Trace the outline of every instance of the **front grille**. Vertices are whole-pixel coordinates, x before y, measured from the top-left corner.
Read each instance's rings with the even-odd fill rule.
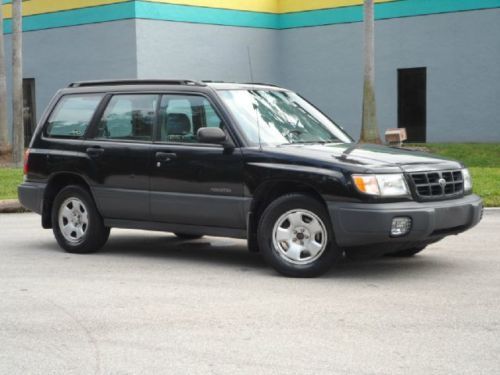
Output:
[[[449,198],[461,195],[463,194],[463,178],[461,170],[452,170],[450,171],[436,171],[411,173],[410,176],[414,186],[415,193],[417,197],[424,200]]]

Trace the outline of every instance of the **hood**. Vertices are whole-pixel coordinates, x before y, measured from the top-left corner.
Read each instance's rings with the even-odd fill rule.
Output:
[[[432,170],[455,169],[462,168],[462,163],[453,160],[423,152],[415,151],[399,148],[379,145],[350,143],[351,144],[297,144],[285,145],[277,147],[280,153],[283,152],[297,157],[301,157],[319,159],[323,161],[330,161],[359,167],[365,169],[373,170],[396,167],[405,172],[426,171]]]

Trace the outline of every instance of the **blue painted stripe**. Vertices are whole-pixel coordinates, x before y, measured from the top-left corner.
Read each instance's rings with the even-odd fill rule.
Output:
[[[362,21],[363,16],[362,5],[280,14],[223,9],[141,1],[125,2],[29,16],[23,17],[23,31],[30,31],[103,22],[136,18],[233,26],[278,29],[298,28],[303,27],[356,22]],[[380,3],[376,5],[375,14],[377,20],[452,12],[494,8],[500,8],[500,0],[401,0],[392,2]],[[11,20],[4,20],[4,32],[11,33]]]
[[[375,18],[378,20],[404,17],[473,10],[492,8],[496,8],[500,7],[500,0],[400,0],[402,1],[389,2],[376,4],[375,13]],[[279,20],[279,29],[293,28],[334,24],[356,22],[361,22],[363,19],[363,7],[358,5],[339,8],[282,14]]]

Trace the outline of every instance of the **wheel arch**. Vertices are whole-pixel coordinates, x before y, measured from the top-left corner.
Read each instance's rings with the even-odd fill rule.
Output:
[[[42,227],[46,229],[52,228],[52,224],[51,213],[54,200],[57,195],[65,186],[72,185],[76,185],[81,186],[87,190],[93,198],[92,192],[89,183],[80,175],[70,172],[62,172],[51,175],[45,189],[43,198],[42,221]]]
[[[281,179],[279,180],[265,181],[258,186],[254,193],[250,206],[248,221],[247,234],[249,242],[249,250],[253,252],[258,252],[258,246],[256,246],[257,229],[259,221],[266,207],[276,199],[282,196],[295,193],[308,195],[320,202],[320,203],[326,207],[326,201],[317,189],[305,182],[300,182],[287,179]]]

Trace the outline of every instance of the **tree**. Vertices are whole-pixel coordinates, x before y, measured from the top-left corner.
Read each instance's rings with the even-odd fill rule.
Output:
[[[13,81],[12,85],[13,89],[13,110],[12,114],[13,122],[13,163],[19,166],[23,164],[24,148],[24,130],[23,107],[23,94],[22,51],[22,0],[13,0],[12,5],[12,75]]]
[[[4,29],[3,22],[2,1],[0,0],[0,149],[7,149],[9,144],[8,133],[7,106],[7,93],[6,70],[6,66],[4,46],[4,36],[3,31]]]
[[[361,136],[359,142],[364,143],[381,143],[377,124],[376,113],[376,107],[374,81],[374,0],[364,0],[364,78],[363,97],[362,120]]]

